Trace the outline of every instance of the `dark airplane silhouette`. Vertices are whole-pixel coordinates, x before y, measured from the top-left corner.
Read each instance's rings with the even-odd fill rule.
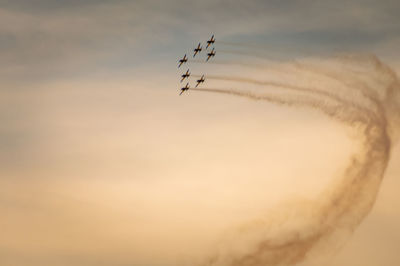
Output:
[[[207,45],[206,48],[207,50],[210,45],[215,43],[214,35],[212,35],[211,39],[207,41]]]
[[[197,80],[197,83],[195,87],[197,87],[200,83],[204,83],[205,79],[203,74],[200,79]]]
[[[207,61],[211,58],[209,57],[214,57],[216,53],[214,50],[214,47],[210,53],[207,53],[208,56],[206,60]]]
[[[183,58],[178,61],[180,63],[178,67],[179,68],[182,64],[187,62],[188,58],[187,60],[186,53]]]
[[[182,77],[182,78],[180,82],[182,82],[184,79],[189,77],[190,75],[189,69],[186,71],[187,72],[180,76]]]
[[[189,90],[190,89],[189,84],[188,82],[185,87],[181,88],[181,91],[179,95],[182,95],[183,92]]]
[[[197,53],[201,52],[202,51],[202,47],[200,45],[202,44],[199,43],[197,47],[197,48],[194,49],[194,53],[193,57],[195,57]]]

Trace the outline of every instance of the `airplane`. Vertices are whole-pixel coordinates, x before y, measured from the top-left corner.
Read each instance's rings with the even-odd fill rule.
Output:
[[[187,62],[188,58],[187,60],[186,53],[183,58],[178,61],[180,63],[178,67],[179,68],[182,64]]]
[[[214,35],[212,35],[211,39],[207,41],[207,45],[206,48],[207,50],[210,45],[215,43]]]
[[[179,95],[182,95],[183,92],[190,89],[189,84],[188,82],[186,85],[186,86],[181,88],[181,91]]]
[[[189,77],[190,75],[189,69],[186,71],[187,72],[180,76],[182,77],[182,78],[180,82],[182,82],[184,79]]]
[[[207,61],[211,58],[209,57],[214,57],[216,53],[215,54],[214,47],[210,53],[207,53],[208,56],[206,60]]]
[[[195,87],[197,87],[200,83],[204,83],[205,79],[203,74],[200,79],[197,80],[197,83]]]
[[[197,53],[201,52],[202,51],[202,47],[200,45],[202,44],[199,43],[197,47],[197,48],[194,49],[194,53],[193,57],[195,57]]]

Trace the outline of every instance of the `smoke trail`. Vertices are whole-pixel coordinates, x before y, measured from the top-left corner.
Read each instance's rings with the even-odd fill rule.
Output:
[[[216,43],[217,46],[221,45],[224,46],[232,47],[243,50],[243,52],[238,51],[243,55],[256,56],[267,57],[271,58],[272,57],[276,60],[280,61],[284,58],[288,58],[288,54],[293,54],[293,52],[298,52],[298,48],[294,51],[292,45],[279,43],[280,44],[272,43],[265,43],[261,45],[260,43],[241,42],[237,42],[223,41],[217,40]],[[274,50],[274,54],[267,54],[266,49]],[[307,51],[301,51],[303,55]],[[220,51],[220,49],[217,50]]]
[[[266,44],[261,45],[259,44],[252,43],[246,42],[247,43],[241,42],[234,42],[217,40],[216,43],[217,45],[232,46],[230,47],[245,48],[251,50],[251,51],[258,50],[261,52],[264,52],[266,48]],[[287,47],[289,47],[288,45]]]
[[[332,93],[324,91],[319,91],[315,89],[311,88],[304,87],[287,84],[281,83],[282,82],[266,81],[262,81],[254,79],[241,77],[226,76],[212,75],[207,75],[206,78],[209,79],[232,81],[244,83],[248,83],[258,85],[265,86],[276,87],[284,89],[297,91],[302,92],[310,93],[311,92],[334,99],[340,101],[344,101],[344,99],[342,99],[336,95]],[[201,77],[201,75],[194,74],[191,76],[196,77]]]
[[[236,46],[243,47],[243,46],[248,47],[252,47],[252,45],[241,43],[236,42],[222,41],[218,40],[218,42],[216,43],[220,44],[232,46]]]
[[[247,51],[232,50],[218,49],[218,53],[228,54],[235,55],[240,55],[252,57],[257,59],[261,59],[265,61],[274,62],[282,61],[282,59],[277,56],[268,55],[264,53],[256,51],[247,52]]]
[[[328,91],[320,90],[317,88],[311,88],[293,85],[281,83],[282,82],[266,81],[262,81],[254,79],[241,77],[225,76],[211,75],[207,75],[206,78],[209,79],[232,81],[271,87],[274,87],[286,90],[299,92],[306,93],[311,93],[314,95],[318,95],[344,104],[347,106],[351,105],[363,110],[365,114],[366,113],[371,113],[370,115],[373,116],[371,110],[366,109],[360,105],[347,100],[347,99],[336,94]],[[193,74],[192,77],[201,77],[201,75]],[[253,94],[253,99],[255,97]],[[216,92],[216,90],[213,91]]]
[[[294,107],[306,107],[318,110],[332,118],[352,126],[362,134],[362,148],[351,160],[343,176],[325,190],[317,201],[297,204],[293,206],[283,206],[279,207],[280,217],[271,219],[265,216],[240,228],[204,265],[256,266],[261,265],[294,265],[313,258],[317,249],[327,244],[336,245],[346,239],[362,221],[370,211],[373,206],[389,160],[392,140],[391,128],[398,128],[399,112],[399,98],[400,82],[392,70],[375,57],[369,60],[363,60],[357,57],[346,58],[346,72],[335,71],[329,66],[320,64],[317,68],[302,66],[306,70],[313,73],[322,84],[329,88],[333,78],[345,87],[344,93],[348,95],[347,99],[342,98],[339,91],[334,90],[325,95],[315,88],[307,88],[302,95],[277,95],[236,90],[216,89],[193,89],[197,91],[231,95],[270,102],[276,104]],[[300,86],[294,87],[283,82],[273,85],[294,89],[305,89]],[[352,91],[360,91],[363,97],[353,97]],[[353,71],[362,68],[361,72]],[[297,223],[290,223],[293,219]],[[366,100],[369,104],[363,105]],[[338,242],[333,240],[340,238]]]
[[[227,65],[234,65],[247,67],[254,68],[261,68],[266,67],[266,64],[261,64],[246,62],[244,62],[236,60],[223,60],[217,59],[219,60],[210,59],[209,61],[197,59],[189,59],[188,61],[193,63],[204,64],[208,64]]]

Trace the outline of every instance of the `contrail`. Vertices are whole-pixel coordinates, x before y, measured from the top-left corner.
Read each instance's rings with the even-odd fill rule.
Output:
[[[315,68],[304,65],[303,68],[314,74],[320,85],[330,87],[333,78],[347,88],[348,97],[344,98],[335,91],[321,93],[318,89],[273,82],[277,88],[285,87],[294,90],[302,89],[303,95],[294,95],[290,92],[286,95],[275,95],[271,93],[253,92],[234,89],[203,88],[193,89],[197,91],[244,97],[249,99],[265,101],[285,106],[313,108],[336,120],[348,124],[362,133],[362,147],[357,155],[353,156],[343,176],[326,189],[318,200],[304,204],[300,202],[293,206],[281,206],[278,210],[281,218],[272,219],[262,216],[257,220],[244,225],[202,265],[256,266],[295,265],[313,257],[320,246],[329,243],[334,246],[343,241],[352,233],[372,209],[389,160],[394,129],[397,129],[400,115],[399,98],[400,82],[392,70],[375,57],[368,61],[356,57],[346,58],[346,72],[337,72],[324,65]],[[362,92],[362,97],[353,97],[353,90]],[[366,101],[373,102],[373,106],[361,104]],[[364,71],[358,73],[359,68]],[[290,223],[293,219],[297,223]],[[235,245],[242,247],[235,249]],[[338,237],[342,241],[336,241]]]

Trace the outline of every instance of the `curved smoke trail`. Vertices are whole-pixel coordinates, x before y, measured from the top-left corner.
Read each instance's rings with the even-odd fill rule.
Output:
[[[294,63],[292,68],[301,73],[311,73],[314,81],[318,81],[319,89],[307,84],[303,86],[286,84],[285,82],[264,82],[241,78],[215,76],[214,78],[227,79],[240,82],[248,82],[287,90],[287,94],[279,95],[275,93],[253,92],[231,89],[192,89],[198,91],[232,95],[294,107],[306,107],[318,110],[334,119],[352,126],[362,134],[362,148],[351,160],[343,176],[325,190],[317,201],[304,204],[299,202],[293,206],[280,207],[280,216],[271,218],[263,217],[240,228],[204,265],[257,266],[295,265],[312,258],[318,248],[330,244],[334,246],[346,239],[368,214],[373,206],[390,157],[391,144],[396,132],[400,116],[399,99],[400,83],[395,73],[387,66],[374,56],[364,57],[353,56],[336,58],[314,64],[306,63]],[[341,241],[335,241],[338,237]]]

